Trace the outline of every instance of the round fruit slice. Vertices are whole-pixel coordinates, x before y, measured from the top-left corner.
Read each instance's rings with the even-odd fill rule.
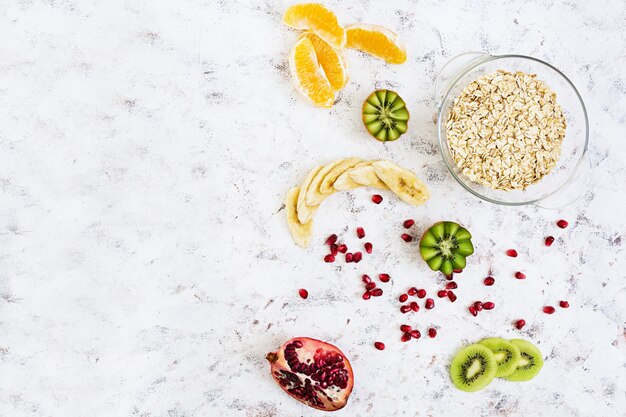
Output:
[[[466,257],[474,253],[474,249],[471,240],[471,235],[468,230],[462,227],[457,223],[449,221],[445,221],[436,223],[425,232],[420,241],[420,252],[422,257],[433,271],[439,270],[446,275],[451,275],[454,269],[464,269],[466,265]]]
[[[498,367],[496,374],[496,377],[505,377],[514,372],[521,357],[520,350],[514,345],[505,339],[499,338],[488,338],[479,342],[480,344],[485,346],[491,350],[494,354]]]
[[[346,55],[344,50],[335,49],[312,31],[308,31],[300,35],[299,39],[306,37],[310,39],[314,46],[318,61],[324,72],[333,90],[337,91],[344,87],[348,80],[348,67]]]
[[[334,92],[323,70],[319,65],[313,43],[310,39],[305,37],[299,40],[292,49],[289,60],[291,73],[297,90],[316,106],[331,108],[334,101]]]
[[[410,117],[404,101],[397,93],[389,90],[377,90],[370,95],[364,102],[362,110],[362,115],[364,124],[369,133],[378,140],[383,141],[394,141],[407,131],[407,123]]]
[[[543,360],[541,352],[536,346],[529,342],[521,339],[513,339],[509,341],[518,348],[521,356],[515,370],[509,375],[505,377],[506,380],[519,382],[528,381],[535,377],[540,371],[543,365]]]
[[[459,389],[463,391],[470,392],[478,391],[488,386],[495,376],[498,368],[493,352],[485,346],[478,344],[473,344],[462,349],[453,360],[450,367],[450,373],[453,384]]]
[[[337,49],[345,47],[347,38],[345,29],[339,24],[337,18],[333,12],[322,5],[317,3],[303,3],[289,7],[285,12],[283,16],[283,23],[293,28],[303,30],[311,30],[333,47]]]
[[[346,47],[363,51],[392,64],[400,64],[406,61],[406,50],[404,46],[398,39],[397,35],[390,30],[382,26],[367,24],[354,24],[346,27],[347,39]]]

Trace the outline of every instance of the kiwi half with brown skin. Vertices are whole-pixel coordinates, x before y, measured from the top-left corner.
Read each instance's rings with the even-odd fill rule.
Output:
[[[466,347],[457,353],[450,366],[450,374],[453,384],[459,389],[466,392],[473,392],[478,391],[488,386],[495,377],[498,367],[495,357],[492,351],[484,345],[478,344],[474,344]]]
[[[420,241],[420,252],[422,257],[433,271],[439,270],[446,275],[450,275],[456,269],[464,269],[466,265],[466,257],[471,255],[475,251],[471,239],[471,235],[469,231],[457,223],[449,221],[442,221],[434,224],[424,233]]]
[[[407,131],[408,125],[408,121],[410,116],[403,99],[396,93],[390,90],[376,90],[364,102],[362,110],[363,123],[370,134],[379,141],[394,141]]]

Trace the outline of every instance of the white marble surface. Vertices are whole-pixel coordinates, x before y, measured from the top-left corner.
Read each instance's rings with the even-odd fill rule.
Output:
[[[272,380],[263,355],[290,337],[308,335],[336,343],[353,361],[356,383],[349,405],[335,416],[626,416],[625,210],[626,14],[624,2],[518,1],[327,1],[344,23],[356,21],[385,24],[397,31],[408,47],[408,62],[394,67],[353,51],[349,53],[351,80],[331,110],[314,109],[295,93],[288,76],[287,53],[298,34],[279,23],[287,3],[280,1],[153,1],[4,0],[0,6],[0,416],[323,416],[286,396]],[[591,123],[591,159],[596,185],[577,204],[558,211],[493,206],[468,195],[447,173],[435,146],[433,82],[436,73],[451,56],[469,50],[532,55],[551,62],[572,79],[586,101]],[[317,163],[348,155],[389,158],[415,170],[431,187],[434,198],[421,208],[408,207],[387,193],[380,207],[370,203],[367,189],[333,196],[318,211],[313,245],[305,252],[291,243],[281,206],[282,197]],[[417,231],[440,219],[456,219],[472,230],[477,251],[459,280],[458,300],[412,316],[414,324],[439,326],[438,338],[400,345],[397,326],[407,319],[399,314],[396,296],[411,285],[437,290],[439,277],[427,270],[415,247],[399,240],[402,219],[417,218]],[[497,381],[480,393],[466,394],[451,387],[446,367],[457,348],[485,336],[519,336],[535,341],[545,355],[545,368],[533,382],[518,384]],[[386,146],[366,137],[358,117],[361,102],[376,86],[396,89],[406,100],[412,115],[409,134]],[[324,236],[340,230],[351,245],[355,226],[364,226],[376,252],[357,266],[322,263]],[[380,299],[362,302],[359,274],[387,271],[394,277]],[[498,307],[474,319],[464,310],[474,299],[491,299]],[[547,317],[539,309],[562,298],[572,306]],[[512,328],[511,321],[522,316],[529,323],[522,333]],[[489,289],[480,283],[491,270],[498,283]],[[517,247],[521,256],[513,260],[502,255],[507,247]],[[548,232],[558,237],[549,250],[541,242]],[[553,226],[559,217],[571,221],[566,231]],[[529,277],[521,283],[510,276],[519,268]],[[384,353],[372,349],[375,339],[388,343]],[[311,293],[305,302],[296,295],[301,286]]]

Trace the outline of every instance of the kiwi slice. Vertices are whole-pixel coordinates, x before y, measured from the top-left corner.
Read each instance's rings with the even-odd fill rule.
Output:
[[[473,344],[462,349],[456,356],[451,363],[450,370],[451,379],[453,383],[458,389],[468,392],[472,392],[480,390],[486,387],[494,378],[498,369],[498,365],[492,351],[484,345],[478,344]]]
[[[488,338],[478,342],[490,349],[494,354],[498,367],[496,373],[496,377],[505,377],[513,373],[516,369],[521,356],[519,348],[505,339],[499,338]]]
[[[423,235],[420,241],[420,252],[422,257],[433,271],[439,270],[446,275],[451,275],[454,269],[464,269],[466,265],[466,257],[474,253],[474,248],[471,241],[471,235],[469,231],[461,226],[457,223],[449,221],[437,222],[427,230]]]
[[[362,113],[364,125],[370,134],[379,141],[394,141],[407,131],[409,117],[410,117],[404,101],[397,93],[389,90],[377,90],[370,95],[363,104]]]
[[[543,359],[540,350],[533,344],[527,341],[519,339],[513,339],[509,341],[520,350],[520,359],[513,373],[505,377],[506,380],[513,381],[529,381],[537,375],[543,366]]]

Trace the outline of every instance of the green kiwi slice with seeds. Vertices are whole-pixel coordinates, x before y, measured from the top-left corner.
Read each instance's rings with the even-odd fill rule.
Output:
[[[480,344],[485,346],[493,352],[498,366],[496,373],[496,377],[505,377],[513,373],[516,369],[521,357],[520,349],[515,345],[504,339],[500,338],[488,338],[479,342]]]
[[[456,269],[464,269],[466,265],[466,257],[474,253],[474,248],[471,241],[471,235],[469,231],[461,226],[457,223],[449,221],[437,222],[427,230],[423,235],[420,241],[420,252],[422,257],[433,271],[439,270],[446,275],[450,275]]]
[[[408,125],[408,121],[410,116],[403,99],[396,93],[390,90],[377,90],[370,95],[365,101],[362,109],[363,123],[370,134],[379,141],[394,141],[407,131]]]
[[[509,341],[520,350],[520,359],[517,364],[516,369],[509,375],[505,377],[506,380],[519,382],[528,381],[535,377],[539,372],[543,365],[543,359],[540,350],[533,344],[527,341],[520,339],[513,339]]]
[[[455,357],[451,363],[450,368],[450,374],[453,384],[459,389],[466,392],[473,392],[478,391],[488,386],[495,377],[498,367],[495,357],[492,351],[484,345],[478,344],[473,344],[462,349]]]

